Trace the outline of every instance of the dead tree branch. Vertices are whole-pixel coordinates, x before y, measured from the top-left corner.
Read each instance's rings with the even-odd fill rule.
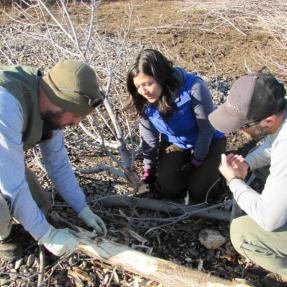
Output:
[[[104,239],[97,240],[87,239],[80,239],[80,243],[77,249],[89,256],[97,259],[106,261],[114,266],[119,266],[125,270],[138,274],[142,276],[156,281],[168,287],[180,287],[184,286],[197,287],[222,287],[226,286],[243,287],[252,286],[246,283],[230,282],[208,274],[178,265],[169,261],[154,257],[132,249],[126,246]],[[78,238],[82,238],[80,234]]]

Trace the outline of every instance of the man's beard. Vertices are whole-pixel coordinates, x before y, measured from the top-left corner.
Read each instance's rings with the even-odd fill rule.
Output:
[[[61,116],[63,113],[63,111],[54,112],[48,111],[42,114],[41,115],[42,120],[45,122],[45,126],[49,129],[53,130],[62,129],[62,127],[60,126],[58,121]]]
[[[247,132],[245,131],[244,133],[246,134],[254,140],[258,140],[263,139],[263,138],[271,133],[269,129],[269,128],[266,127],[254,126],[254,129],[252,129]]]

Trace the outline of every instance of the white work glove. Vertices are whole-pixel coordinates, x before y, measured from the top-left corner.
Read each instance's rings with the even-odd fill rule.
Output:
[[[61,256],[67,253],[71,253],[71,252],[75,251],[76,246],[79,244],[79,240],[70,232],[68,228],[62,229],[57,229],[51,226],[46,234],[45,234],[40,238],[39,243],[43,244],[47,249],[55,255],[57,256]]]
[[[96,233],[100,235],[106,235],[107,231],[106,227],[102,219],[94,213],[93,213],[91,209],[87,206],[88,207],[83,208],[78,215],[78,217],[82,219],[87,225],[95,229]]]

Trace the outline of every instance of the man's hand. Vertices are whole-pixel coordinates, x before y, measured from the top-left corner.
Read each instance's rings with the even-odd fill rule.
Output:
[[[106,236],[107,232],[106,226],[105,225],[102,219],[94,213],[93,213],[91,209],[87,206],[88,207],[83,208],[79,214],[78,213],[78,217],[82,219],[87,225],[95,229],[96,233],[100,235]]]
[[[50,252],[57,256],[61,256],[72,252],[75,251],[76,246],[79,244],[79,241],[67,228],[63,229],[57,229],[51,226],[46,234],[40,238],[39,243],[44,245]]]
[[[223,154],[221,156],[221,163],[219,167],[219,170],[225,178],[228,183],[234,178],[239,178],[243,179],[247,176],[249,166],[241,155],[236,155],[232,153],[231,153],[227,155]]]

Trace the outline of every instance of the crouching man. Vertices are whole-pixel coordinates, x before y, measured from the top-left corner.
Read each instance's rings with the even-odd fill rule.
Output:
[[[76,125],[98,105],[104,100],[104,96],[100,91],[96,75],[93,69],[84,63],[73,60],[62,60],[43,75],[38,69],[24,66],[0,66],[0,257],[6,260],[12,261],[22,256],[22,247],[13,236],[11,218],[13,217],[37,240],[45,246],[48,250],[56,255],[60,256],[67,252],[73,252],[77,242],[76,238],[66,229],[56,229],[48,223],[44,215],[49,207],[49,203],[45,198],[40,185],[32,171],[25,166],[24,151],[39,144],[47,172],[57,190],[64,199],[75,211],[82,220],[99,234],[106,234],[106,228],[104,222],[88,207],[83,193],[72,170],[64,144],[64,136],[61,130],[67,126]]]
[[[209,120],[214,127],[222,132],[229,133],[240,129],[247,135],[256,140],[267,136],[264,143],[244,157],[234,154],[222,155],[222,161],[219,169],[227,181],[234,198],[240,207],[247,215],[232,220],[230,231],[232,244],[240,254],[266,269],[280,275],[286,279],[287,275],[287,170],[287,124],[285,90],[283,84],[278,81],[271,74],[260,73],[243,76],[233,84],[226,102],[209,115]],[[246,184],[244,180],[248,171],[264,167],[270,165],[269,173],[261,195]],[[282,280],[266,276],[262,286],[287,286]]]

